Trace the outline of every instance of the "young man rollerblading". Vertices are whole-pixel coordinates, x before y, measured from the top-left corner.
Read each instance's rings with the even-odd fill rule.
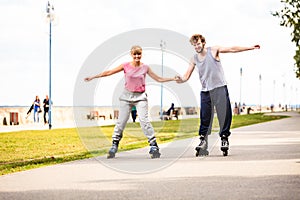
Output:
[[[230,129],[232,117],[232,111],[226,82],[220,58],[220,53],[233,53],[246,51],[250,50],[259,49],[259,45],[244,47],[239,46],[225,47],[218,46],[206,47],[206,40],[201,34],[194,34],[190,39],[190,43],[194,46],[196,53],[191,59],[187,72],[182,77],[178,77],[177,83],[182,83],[187,81],[196,67],[198,70],[199,77],[202,87],[201,91],[200,116],[200,126],[199,131],[200,139],[200,143],[198,147],[196,147],[196,156],[208,153],[206,148],[207,140],[203,140],[211,130],[211,126],[214,114],[214,108],[216,109],[220,130],[219,136],[222,137],[222,149],[224,157],[228,155],[229,144],[228,139],[230,135]]]

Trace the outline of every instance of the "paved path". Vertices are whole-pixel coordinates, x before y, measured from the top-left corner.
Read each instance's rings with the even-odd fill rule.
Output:
[[[210,147],[210,155],[206,157],[195,157],[194,146],[198,144],[198,139],[194,138],[161,145],[162,158],[153,160],[149,158],[147,148],[126,152],[118,153],[116,158],[108,160],[104,157],[99,157],[16,173],[0,177],[0,199],[46,199],[80,199],[84,200],[97,199],[149,199],[153,200],[160,199],[241,199],[300,199],[300,117],[299,113],[289,112],[290,118],[234,129],[232,131],[232,136],[230,140],[230,149],[228,157],[223,157],[219,149],[220,142],[216,136],[209,137]]]

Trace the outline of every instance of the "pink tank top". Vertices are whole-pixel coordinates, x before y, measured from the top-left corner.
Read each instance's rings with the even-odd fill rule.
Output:
[[[148,71],[149,66],[144,64],[140,65],[142,66],[136,67],[132,66],[130,62],[126,62],[128,63],[124,63],[123,66],[125,77],[125,87],[128,91],[133,92],[144,92],[145,90],[145,83],[146,75]]]

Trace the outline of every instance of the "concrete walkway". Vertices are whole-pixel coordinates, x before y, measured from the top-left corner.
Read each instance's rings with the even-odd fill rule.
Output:
[[[293,112],[289,112],[290,118],[253,125],[232,130],[232,135],[230,139],[230,147],[229,156],[223,157],[220,148],[220,141],[216,135],[210,136],[209,141],[210,156],[204,157],[195,157],[194,148],[199,141],[195,138],[173,142],[168,144],[161,145],[162,158],[158,159],[149,159],[148,148],[119,153],[115,159],[108,159],[100,157],[78,161],[16,173],[0,177],[0,199],[43,199],[47,200],[54,199],[131,199],[149,199],[153,200],[160,199],[241,199],[300,199],[300,114]]]

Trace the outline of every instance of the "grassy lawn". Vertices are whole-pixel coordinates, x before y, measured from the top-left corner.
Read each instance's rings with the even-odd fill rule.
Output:
[[[3,133],[0,133],[0,175],[11,173],[44,166],[97,156],[106,154],[111,144],[111,136],[114,126],[104,126],[102,127],[96,127],[74,128],[46,130],[23,131]],[[197,136],[199,125],[199,119],[186,119],[179,120],[151,122],[155,130],[158,143],[162,143],[185,138]],[[121,141],[119,151],[123,151],[148,146],[147,140],[142,132],[138,123],[128,123],[125,129],[123,138]],[[233,116],[232,127],[234,128],[283,118],[287,116],[267,116],[260,113],[256,114]],[[218,130],[218,122],[214,119],[213,128],[214,132]]]

